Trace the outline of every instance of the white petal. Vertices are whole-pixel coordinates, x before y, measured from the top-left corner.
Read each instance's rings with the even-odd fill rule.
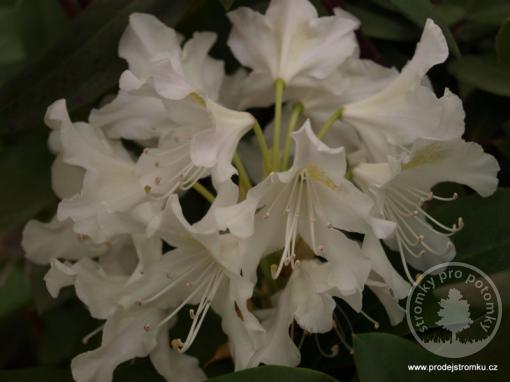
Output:
[[[319,181],[314,181],[314,186],[316,198],[320,201],[320,206],[317,207],[317,213],[325,222],[330,224],[336,228],[352,232],[366,233],[373,230],[379,238],[385,238],[391,236],[395,228],[395,224],[391,222],[372,215],[373,203],[369,197],[358,189],[349,181],[342,179],[341,183],[333,188]]]
[[[193,137],[190,148],[191,159],[196,166],[201,166],[207,168],[212,168],[212,174],[214,179],[218,182],[223,182],[230,178],[236,171],[231,163],[233,155],[242,136],[248,131],[255,121],[253,117],[249,113],[230,110],[207,99],[207,109],[210,116],[212,128],[197,134]]]
[[[351,17],[346,17],[342,14],[328,17],[318,18],[316,9],[306,0],[276,0],[271,2],[265,16],[246,8],[239,8],[227,14],[234,25],[228,43],[234,54],[243,65],[252,68],[255,72],[266,73],[273,80],[280,78],[284,80],[289,84],[304,85],[313,84],[319,78],[325,78],[354,51],[355,45],[353,30],[357,27],[358,23]],[[338,49],[329,49],[335,45]]]
[[[438,183],[448,181],[467,185],[484,197],[488,196],[495,192],[498,184],[497,174],[500,168],[495,158],[488,154],[484,153],[482,147],[475,143],[458,140],[439,143],[434,143],[423,141],[418,142],[414,145],[409,160],[402,165],[402,173],[395,178],[394,182],[410,182],[416,187],[429,190]]]
[[[105,319],[112,315],[117,309],[117,305],[114,298],[124,287],[127,281],[127,276],[116,276],[108,275],[94,262],[86,258],[81,260],[72,267],[76,274],[75,287],[77,296],[88,308],[92,317],[100,319]]]
[[[376,295],[383,305],[392,325],[396,325],[400,323],[403,319],[405,315],[405,309],[401,307],[396,299],[390,293],[387,288],[375,285],[370,285],[369,283],[369,287],[375,295]]]
[[[461,103],[452,99],[453,95],[448,90],[443,97],[438,99],[429,87],[422,84],[425,73],[433,66],[446,60],[448,53],[447,45],[440,28],[429,19],[425,25],[424,31],[413,58],[404,68],[399,76],[380,92],[364,100],[346,105],[342,117],[344,121],[352,125],[361,131],[376,130],[383,132],[387,140],[393,144],[408,144],[421,137],[438,140],[445,140],[460,137],[463,132],[463,112]],[[449,126],[444,125],[445,120],[457,122]],[[456,117],[445,117],[444,114],[452,115]]]
[[[75,271],[69,266],[55,259],[50,260],[51,267],[44,277],[44,280],[49,293],[53,298],[57,298],[61,289],[64,287],[70,286],[74,284],[76,275]]]
[[[44,223],[34,220],[29,221],[25,227],[23,233],[22,246],[28,259],[38,264],[48,264],[51,258],[55,258],[71,260],[78,260],[83,257],[94,257],[103,254],[108,250],[108,246],[104,245],[96,245],[79,239],[78,235],[73,230],[73,223],[69,220],[60,222],[55,218],[48,223]]]
[[[310,171],[315,170],[319,172],[323,172],[325,176],[336,184],[340,183],[344,178],[346,168],[345,151],[343,147],[333,148],[328,147],[318,139],[312,129],[308,119],[297,132],[293,133],[293,137],[296,146],[294,162],[292,168],[299,170],[310,166]]]
[[[256,366],[262,363],[269,365],[278,365],[294,367],[298,365],[301,359],[301,355],[299,350],[289,335],[289,327],[293,320],[293,316],[289,304],[289,289],[285,288],[280,294],[277,301],[276,306],[269,318],[263,322],[266,332],[263,338],[251,360],[251,366]]]
[[[372,264],[372,269],[376,274],[380,276],[389,289],[393,292],[394,296],[398,299],[402,299],[408,296],[411,286],[408,282],[407,282],[398,274],[389,261],[383,248],[379,240],[372,234],[369,233],[365,235],[362,248],[363,253],[369,258]]]
[[[163,102],[157,97],[141,95],[132,95],[121,90],[115,99],[111,102],[99,109],[93,109],[89,117],[89,121],[93,125],[103,129],[108,137],[117,139],[121,138],[141,141],[159,138],[164,132],[169,130],[169,125],[171,122]]]
[[[130,69],[136,77],[142,80],[148,78],[151,74],[151,66],[153,61],[169,58],[176,60],[180,54],[180,45],[175,31],[162,23],[155,17],[149,14],[133,13],[129,19],[129,24],[120,41],[119,46],[119,56],[127,60]]]
[[[168,334],[166,328],[160,331],[160,332],[156,347],[150,352],[150,359],[155,368],[166,380],[171,381],[196,382],[205,381],[207,377],[204,372],[200,369],[198,360],[192,356],[174,351],[170,348]]]
[[[212,58],[208,55],[209,51],[214,44],[217,38],[217,34],[210,32],[195,32],[190,40],[186,42],[183,48],[183,69],[189,81],[198,92],[216,101],[219,99],[220,90],[224,76],[224,65],[223,61],[217,60]]]
[[[311,333],[325,333],[331,330],[333,326],[333,314],[336,304],[332,296],[325,293],[320,293],[315,287],[315,280],[317,276],[313,273],[323,274],[321,267],[329,267],[329,264],[320,265],[314,261],[304,261],[294,270],[288,285],[290,289],[290,303],[292,307],[294,317],[301,328]]]
[[[61,199],[69,198],[78,193],[81,189],[83,181],[84,173],[83,169],[68,164],[63,161],[62,155],[58,154],[54,161],[51,168],[51,178],[52,188],[56,195]]]
[[[78,382],[111,382],[113,378],[113,373],[116,367],[126,361],[138,357],[146,357],[156,346],[158,330],[144,330],[144,325],[150,325],[153,329],[163,318],[162,311],[152,308],[143,308],[130,311],[120,311],[106,321],[103,331],[102,343],[100,347],[94,350],[80,354],[71,361],[71,368],[74,379]]]

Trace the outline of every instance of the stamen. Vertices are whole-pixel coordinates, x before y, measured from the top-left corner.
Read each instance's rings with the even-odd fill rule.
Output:
[[[179,351],[183,352],[187,351],[196,338],[209,309],[210,308],[212,299],[215,295],[224,275],[220,269],[216,274],[213,279],[213,283],[208,285],[206,292],[203,296],[201,300],[197,311],[191,327],[187,337],[182,347]]]
[[[172,343],[172,347],[179,352],[185,352],[190,347],[197,335],[210,307],[212,301],[223,279],[224,275],[222,268],[218,268],[213,274],[201,281],[194,291],[191,292],[178,307],[158,324],[158,328],[165,324],[173,317],[201,291],[203,293],[196,311],[192,309],[188,312],[193,321],[188,333],[186,340],[183,343],[181,339],[173,340]]]
[[[408,268],[404,253],[402,246],[402,242],[397,234],[396,240],[397,238],[397,243],[399,250],[401,260],[402,266],[403,264],[404,271],[408,280],[413,286],[415,283],[415,282],[412,277]]]
[[[289,187],[292,187],[291,194],[292,196],[292,191],[296,183],[296,179],[295,179],[290,183],[286,184],[279,192],[278,194],[273,200],[271,204],[267,209],[264,214],[264,218],[268,218],[270,216],[271,212],[275,205],[276,205],[283,195],[285,195]]]
[[[440,201],[452,201],[458,199],[458,195],[459,196],[457,192],[454,192],[451,197],[440,197],[434,194],[433,193],[433,198]]]
[[[316,251],[316,246],[315,227],[315,223],[316,219],[312,201],[312,192],[310,184],[311,183],[309,179],[307,177],[306,184],[306,188],[305,192],[306,192],[308,216],[312,246],[313,250]]]
[[[339,349],[338,344],[333,345],[331,348],[331,352],[329,353],[328,353],[323,350],[319,340],[317,334],[314,334],[314,338],[316,346],[318,350],[321,355],[327,358],[334,358],[338,355]]]
[[[371,317],[362,310],[359,312],[369,321],[373,323],[374,327],[374,329],[378,330],[380,326],[379,322],[378,322]]]
[[[180,351],[181,348],[182,350],[183,345],[182,340],[179,338],[171,340],[171,345],[172,349],[176,351]]]
[[[299,349],[301,349],[302,345],[303,345],[305,337],[309,334],[305,331],[303,331],[303,332],[300,339],[298,346]]]
[[[295,178],[298,179],[291,192],[292,195],[287,204],[286,210],[290,209],[286,220],[286,225],[285,244],[281,259],[276,272],[273,278],[276,279],[280,274],[283,268],[283,266],[292,263],[290,256],[295,255],[295,249],[298,230],[303,188],[303,180],[300,174]],[[293,192],[297,184],[297,195]],[[289,213],[293,211],[293,213]]]
[[[194,265],[190,267],[180,275],[158,292],[150,297],[142,300],[143,305],[154,301],[172,289],[176,285],[180,282],[187,276],[201,266],[203,266],[203,262],[210,261],[205,258],[197,261]],[[199,280],[214,266],[214,262],[211,261],[204,269],[198,278]],[[188,280],[185,285],[187,286],[191,286],[191,284]]]
[[[102,324],[84,337],[82,338],[82,342],[83,344],[87,344],[90,340],[92,338],[97,334],[101,332],[104,328],[105,324]]]
[[[349,344],[346,339],[346,335],[342,327],[339,322],[338,318],[334,312],[333,314],[334,322],[333,329],[340,341],[344,346],[351,354],[353,353],[353,349],[352,348]],[[353,329],[349,319],[341,307],[337,305],[337,308],[341,313],[346,321],[351,333],[353,333]]]

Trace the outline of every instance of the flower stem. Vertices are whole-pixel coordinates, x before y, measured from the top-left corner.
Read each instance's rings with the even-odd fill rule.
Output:
[[[261,152],[263,157],[264,165],[264,169],[269,169],[271,166],[270,158],[270,154],[264,134],[258,122],[256,122],[252,127],[256,136]]]
[[[318,136],[319,139],[322,139],[330,129],[337,120],[341,119],[343,112],[343,108],[339,108],[332,114],[331,115],[321,128],[317,136]]]
[[[302,103],[298,102],[293,107],[291,116],[289,124],[287,129],[285,143],[283,156],[282,163],[282,169],[286,170],[288,167],[288,163],[289,159],[292,140],[292,134],[296,128],[300,116],[304,109]]]
[[[285,86],[285,82],[281,79],[277,79],[275,82],[275,105],[274,128],[273,140],[272,155],[272,171],[278,171],[279,167],[280,159],[280,155],[279,151],[281,130],[282,114],[283,93]]]
[[[243,190],[248,191],[252,186],[248,174],[244,165],[238,153],[234,153],[233,161],[238,171],[240,184],[245,189]]]
[[[213,203],[215,199],[215,196],[200,183],[199,182],[195,182],[192,187],[196,191],[208,201],[211,203]]]

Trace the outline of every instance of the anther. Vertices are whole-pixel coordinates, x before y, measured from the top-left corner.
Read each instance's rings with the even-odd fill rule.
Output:
[[[161,178],[160,177],[156,177],[155,180],[155,184],[158,185],[161,183]]]
[[[276,264],[271,264],[270,268],[271,274],[273,279],[276,279],[278,270],[278,265]]]
[[[181,339],[179,338],[171,340],[171,345],[172,349],[177,351],[181,350],[184,345]]]
[[[375,320],[367,314],[362,310],[359,312],[369,321],[374,325],[374,329],[379,329],[380,325],[378,321]]]
[[[78,240],[80,241],[84,241],[88,239],[89,238],[88,235],[82,234],[78,234],[77,237],[78,235]]]
[[[149,324],[145,324],[143,328],[146,332],[150,331],[151,327],[151,325]]]
[[[149,194],[150,193],[152,189],[151,186],[147,185],[144,187],[144,189],[145,193]]]

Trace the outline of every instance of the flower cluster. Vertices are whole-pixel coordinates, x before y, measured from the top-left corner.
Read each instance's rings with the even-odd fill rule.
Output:
[[[272,0],[265,15],[243,7],[227,14],[233,26],[227,44],[243,68],[232,74],[225,74],[223,62],[208,55],[217,35],[198,31],[187,41],[149,14],[132,14],[118,51],[129,67],[120,77],[118,94],[107,104],[91,111],[87,122],[71,122],[63,99],[49,106],[45,121],[50,130],[49,147],[56,156],[52,169],[52,185],[60,200],[55,218],[47,223],[32,221],[25,226],[23,244],[28,260],[51,266],[45,278],[49,292],[55,297],[63,287],[72,286],[94,318],[106,321],[93,335],[102,331],[102,346],[74,358],[71,365],[74,378],[81,382],[108,382],[119,364],[131,358],[149,356],[157,371],[169,381],[192,381],[206,379],[196,360],[186,353],[195,340],[200,341],[200,328],[210,309],[220,316],[236,370],[263,364],[299,365],[300,352],[293,335],[297,331],[314,334],[334,331],[344,340],[335,322],[335,311],[339,298],[371,320],[362,309],[363,290],[367,287],[381,300],[392,324],[400,322],[404,313],[399,304],[415,281],[408,265],[420,271],[453,258],[456,251],[449,237],[463,227],[462,218],[451,227],[429,215],[425,203],[433,199],[446,201],[456,198],[437,196],[431,190],[437,183],[449,181],[466,185],[486,197],[497,188],[498,163],[477,144],[463,141],[464,115],[460,99],[447,89],[438,98],[426,76],[428,69],[447,60],[448,48],[440,28],[428,19],[413,57],[400,72],[360,58],[354,32],[360,23],[351,15],[337,8],[332,16],[321,17],[307,0]],[[179,198],[186,192],[198,192],[211,203],[203,219],[192,224],[184,217]],[[274,105],[274,119],[263,129],[247,110]],[[404,278],[393,268],[384,251],[381,241],[400,254]],[[171,335],[177,319],[188,321],[189,332],[182,339]],[[210,177],[213,190],[203,185]]]

